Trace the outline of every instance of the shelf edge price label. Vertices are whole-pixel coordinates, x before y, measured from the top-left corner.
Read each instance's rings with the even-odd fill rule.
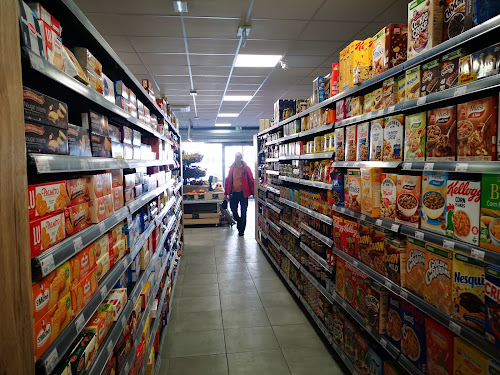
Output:
[[[102,222],[100,223],[99,224],[99,228],[100,234],[102,234],[106,232],[106,229],[105,224],[106,223]]]
[[[417,106],[418,106],[422,105],[426,103],[426,96],[424,96],[417,99]]]
[[[47,373],[51,373],[54,368],[55,368],[57,364],[59,359],[58,355],[57,348],[54,348],[50,354],[46,359],[44,362],[47,372]]]
[[[391,231],[396,232],[398,232],[399,231],[399,227],[401,227],[397,224],[392,224],[391,227]]]
[[[415,231],[414,236],[415,238],[420,240],[424,240],[425,235],[424,234],[424,233],[419,231]]]
[[[54,260],[53,255],[49,255],[41,261],[41,265],[42,273],[44,276],[51,272],[55,267],[55,263]]]
[[[364,214],[363,213],[360,217],[361,220],[366,221],[366,215]]]
[[[382,224],[382,220],[380,219],[376,219],[375,223],[377,226],[381,226]]]
[[[35,54],[31,51],[29,51],[29,55],[31,66],[35,69],[41,72],[45,72],[45,69],[43,59],[39,56]]]
[[[392,283],[388,280],[385,280],[385,287],[390,290],[391,288]]]
[[[369,333],[371,333],[372,329],[371,325],[367,324],[366,323],[365,330]]]
[[[107,288],[105,284],[102,289],[101,288],[100,292],[102,299],[105,299],[108,293],[107,292]]]
[[[81,169],[85,171],[90,169],[90,161],[86,159],[81,159],[80,161],[80,165]]]
[[[453,241],[448,240],[444,239],[443,242],[443,247],[448,250],[454,250],[455,244],[455,242]]]
[[[51,169],[48,160],[44,159],[37,159],[39,158],[35,159],[36,166],[39,173],[49,172]]]
[[[467,86],[460,86],[462,87],[457,87],[454,91],[454,97],[460,96],[465,94],[467,90]]]
[[[449,329],[456,334],[459,335],[461,331],[461,326],[454,322],[455,321],[450,320],[448,326]]]
[[[345,213],[345,209],[343,206],[340,211],[342,212],[340,213]]]
[[[75,326],[78,333],[80,333],[82,330],[85,324],[85,319],[83,314],[80,314],[76,320],[75,322]]]
[[[393,105],[387,108],[387,114],[393,113],[395,110],[395,106]]]
[[[75,252],[75,253],[80,252],[83,248],[82,238],[79,236],[73,240],[73,244]]]
[[[401,290],[400,293],[401,297],[403,297],[405,299],[409,298],[408,297],[408,293],[404,290]]]
[[[381,337],[379,341],[380,345],[384,348],[388,347],[387,346],[387,342],[386,339]]]
[[[469,164],[467,163],[456,163],[455,170],[457,172],[467,172]]]
[[[412,163],[403,163],[402,166],[402,170],[411,170],[412,166]]]
[[[123,330],[124,329],[126,325],[127,321],[125,316],[123,316],[121,320],[121,325]]]
[[[479,260],[483,261],[484,260],[485,252],[481,250],[473,248],[471,250],[471,257],[472,257]]]
[[[424,171],[432,171],[434,168],[434,163],[426,163],[428,162],[424,163]]]
[[[110,340],[110,341],[107,345],[107,351],[109,357],[113,351],[114,347],[114,344],[112,340]]]
[[[356,267],[358,267],[359,264],[357,260],[353,260],[353,265]]]

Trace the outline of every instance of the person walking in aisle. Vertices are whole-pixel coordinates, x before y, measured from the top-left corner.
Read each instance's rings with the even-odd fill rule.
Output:
[[[225,198],[229,200],[231,209],[233,216],[237,223],[237,228],[240,236],[244,235],[246,224],[246,219],[248,203],[248,197],[253,194],[254,184],[254,179],[250,168],[243,160],[242,153],[238,152],[235,155],[235,161],[231,166],[227,177],[225,181]],[[238,204],[240,204],[240,208],[241,214],[238,216]]]

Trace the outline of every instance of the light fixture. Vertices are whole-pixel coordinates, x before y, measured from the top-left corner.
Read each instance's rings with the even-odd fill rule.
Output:
[[[181,13],[186,13],[188,12],[187,5],[187,1],[173,1],[174,12],[175,11]]]
[[[197,91],[195,90],[190,90],[190,95],[195,96],[197,96]]]
[[[283,70],[287,70],[288,69],[288,65],[285,61],[281,60],[280,61],[281,67]]]
[[[224,101],[243,101],[247,102],[251,100],[254,97],[250,95],[225,95],[223,98]]]
[[[239,113],[220,113],[219,112],[218,117],[238,117],[239,115]]]
[[[244,54],[238,54],[235,64],[235,67],[273,67],[279,62],[283,55],[266,55]]]
[[[215,126],[218,127],[229,127],[233,124],[227,123],[216,123]]]

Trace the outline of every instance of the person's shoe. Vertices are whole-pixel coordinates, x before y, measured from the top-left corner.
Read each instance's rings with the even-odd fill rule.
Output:
[[[239,232],[239,236],[244,236],[244,233],[243,232]]]

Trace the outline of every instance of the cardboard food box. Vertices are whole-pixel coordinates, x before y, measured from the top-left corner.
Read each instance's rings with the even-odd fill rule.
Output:
[[[426,152],[428,161],[452,161],[456,160],[456,146],[457,134],[456,119],[457,115],[456,110],[456,106],[450,106],[427,111],[427,148]]]
[[[359,169],[348,169],[347,172],[348,196],[348,200],[345,202],[345,206],[350,209],[356,211],[360,211],[361,209],[362,194],[361,185],[361,174]]]
[[[89,81],[87,76],[74,55],[67,47],[63,45],[63,50],[62,48],[64,63],[65,73],[78,80],[85,85],[89,85]]]
[[[425,285],[424,298],[427,302],[449,315],[451,315],[452,309],[452,294],[453,258],[453,252],[447,250],[443,248],[426,243],[426,249],[427,253],[426,260]]]
[[[422,175],[422,187],[421,210],[421,218],[420,227],[428,230],[442,234],[446,234],[446,215],[447,205],[446,200],[447,196],[448,172],[424,172]]]
[[[370,340],[370,336],[365,332],[358,330],[355,334],[355,342],[354,349],[355,353],[354,358],[354,362],[353,360],[355,371],[359,374],[368,374],[368,370],[367,357]]]
[[[415,306],[405,300],[401,300],[402,320],[403,324],[402,328],[401,345],[401,352],[418,368],[424,373],[426,370],[426,342],[425,319],[425,314]]]
[[[333,304],[333,319],[332,328],[333,326],[332,333],[334,342],[343,350],[344,348],[344,315],[343,311],[340,306]]]
[[[102,65],[93,55],[88,49],[81,47],[75,47],[73,50],[76,57],[82,68],[89,71],[97,77],[102,78]]]
[[[404,156],[404,161],[418,161],[425,160],[426,138],[426,124],[427,116],[425,112],[405,116],[405,128],[404,141],[405,145]]]
[[[387,236],[391,233],[389,230],[373,225],[372,224],[370,234],[371,238],[370,253],[370,258],[373,269],[379,273],[385,276],[385,269],[386,255],[384,250],[385,238]]]
[[[121,187],[116,187],[112,189],[113,200],[114,210],[116,211],[123,207],[125,203],[124,204],[124,200],[123,187],[119,186]]]
[[[345,292],[346,270],[346,263],[344,259],[339,257],[338,257],[336,265],[336,269],[335,278],[336,278],[335,289],[336,293],[342,298],[344,299],[345,297]]]
[[[406,61],[407,51],[408,26],[404,24],[389,24],[376,34],[373,39],[373,66],[372,71],[374,77],[385,71]]]
[[[486,314],[485,327],[486,339],[497,346],[500,346],[500,320],[499,316],[500,304],[500,267],[497,265],[486,265],[485,274],[485,285],[484,289],[485,293],[485,310]]]
[[[437,375],[453,375],[453,352],[454,336],[452,332],[442,325],[438,323],[432,318],[426,317],[425,320],[426,344],[426,370],[428,374]]]
[[[109,101],[113,103],[115,102],[115,97],[113,80],[109,79],[103,72],[102,76],[103,88],[103,96]]]
[[[113,250],[112,250],[114,257],[115,262],[124,257],[127,251],[127,242],[125,238],[121,240],[116,242],[113,246]]]
[[[404,286],[406,277],[406,243],[404,239],[393,236],[385,236],[384,241],[385,272],[385,276],[399,286]]]
[[[115,95],[124,97],[128,101],[130,97],[129,96],[130,91],[123,82],[124,81],[116,81],[114,82],[115,86]]]
[[[356,96],[358,97],[353,97],[351,101],[350,111],[351,117],[357,116],[362,114],[363,104],[363,97],[361,96]]]
[[[343,234],[344,235],[343,242],[343,246],[342,250],[346,253],[356,258],[358,257],[358,245],[359,237],[358,239],[359,234],[358,232],[357,221],[346,218],[344,219]]]
[[[387,336],[390,341],[397,347],[401,347],[402,329],[403,322],[402,319],[402,311],[401,304],[403,301],[401,298],[389,292],[388,303],[387,326]]]
[[[50,125],[52,127],[57,127],[63,129],[68,129],[68,109],[67,104],[58,100],[27,87],[23,87],[23,100],[25,121],[29,123],[29,122],[33,121],[40,124]]]
[[[345,262],[345,293],[344,297],[345,301],[351,305],[355,309],[356,305],[355,292],[356,280],[356,276],[357,268],[349,262]]]
[[[70,124],[68,124],[68,128],[67,132],[69,148],[69,155],[74,156],[92,156],[90,142],[89,134],[88,130],[82,127]]]
[[[397,174],[385,173],[381,173],[381,180],[380,215],[382,217],[390,220],[394,220],[396,216],[396,204],[397,182]]]
[[[113,315],[113,320],[116,321],[120,316],[120,314],[124,307],[127,301],[127,289],[125,288],[116,288],[118,289],[113,289],[112,291],[105,301],[105,303],[108,303],[114,306]]]
[[[80,334],[77,339],[77,343],[70,352],[71,353],[68,360],[71,370],[71,375],[82,375],[86,373],[95,357],[97,353],[98,347],[97,336],[93,333],[88,333],[84,334]]]
[[[68,207],[80,204],[86,202],[90,201],[90,179],[87,177],[83,177],[74,179],[71,180],[67,180],[65,185],[66,189],[66,194],[69,200],[69,204],[67,204]]]
[[[398,175],[397,179],[396,198],[396,222],[402,223],[408,225],[418,228],[419,224],[420,212],[421,184],[421,176],[413,175]]]
[[[383,108],[384,108],[383,93],[383,88],[381,88],[374,90],[372,93],[372,111],[379,110]]]
[[[110,269],[111,265],[110,264],[110,257],[109,252],[102,254],[102,256],[97,261],[97,276],[98,280],[101,280],[106,274]]]
[[[101,345],[113,322],[113,313],[108,311],[100,311],[102,312],[97,312],[92,316],[90,320],[84,328],[84,332],[91,333],[95,334],[97,341],[97,345]]]
[[[422,97],[438,91],[440,81],[441,67],[439,59],[436,59],[422,65],[421,82],[421,89],[420,96]]]
[[[76,317],[97,291],[98,286],[97,267],[94,267],[83,277],[81,279],[76,285],[72,287],[71,292],[72,318]]]
[[[458,85],[459,66],[460,58],[465,55],[465,51],[462,48],[444,55],[441,60],[441,71],[439,89],[441,91]]]
[[[109,126],[107,117],[92,111],[87,112],[89,113],[82,113],[81,117],[82,119],[82,127],[89,130],[90,133],[107,137],[109,136]]]
[[[64,210],[65,223],[66,236],[70,236],[90,226],[92,223],[90,215],[90,211],[89,202],[85,202],[74,206],[69,207]]]
[[[366,302],[367,290],[367,280],[369,279],[368,275],[363,272],[357,268],[353,266],[354,268],[354,274],[356,283],[355,284],[355,306],[353,306],[360,314],[362,317],[367,318],[367,306]]]
[[[388,304],[389,294],[386,289],[372,279],[367,279],[366,300],[367,311],[366,320],[369,326],[371,326],[378,334],[386,334],[386,328],[388,309]]]
[[[396,77],[397,87],[397,103],[401,103],[405,101],[406,99],[406,74],[404,73]]]
[[[87,70],[86,73],[87,78],[88,76],[89,82],[89,86],[93,88],[96,92],[102,95],[104,95],[104,82],[102,78],[97,76],[91,71]]]
[[[33,321],[38,322],[46,314],[70,291],[72,278],[71,268],[69,262],[65,262],[51,273],[41,280],[32,284],[33,314]]]
[[[352,361],[354,361],[355,352],[355,348],[357,344],[356,339],[356,335],[358,331],[357,324],[349,316],[348,318],[345,314],[346,318],[344,322],[344,350],[347,357]]]
[[[458,85],[463,85],[477,80],[479,73],[483,68],[484,64],[484,54],[480,51],[475,53],[476,57],[475,64],[474,63],[474,54],[469,54],[464,56],[460,58],[459,62],[459,66]]]
[[[384,141],[384,127],[385,123],[383,118],[379,118],[370,122],[370,155],[369,160],[374,161],[382,161],[382,153],[384,144],[383,139]]]
[[[420,97],[421,87],[421,69],[420,65],[418,65],[409,69],[405,71],[405,101],[409,101]]]
[[[43,42],[41,34],[40,25],[38,21],[38,18],[33,10],[23,1],[19,1],[19,16],[20,34],[21,46],[27,47],[31,51],[35,54],[39,56],[44,58],[45,56],[43,45]]]
[[[453,367],[453,374],[466,374],[489,375],[486,372],[489,357],[480,350],[470,344],[460,337],[454,337],[454,344]]]
[[[353,42],[350,46],[350,51],[349,56],[350,60],[351,74],[353,86],[361,83],[371,78],[372,76],[372,72],[371,68],[373,64],[372,62],[373,52],[373,38],[368,38],[363,41]]]
[[[122,126],[122,141],[123,143],[131,146],[132,144],[132,129],[129,128],[125,126]]]
[[[344,220],[342,216],[334,214],[333,212],[332,216],[333,220],[333,233],[334,247],[341,250],[342,248],[342,236]]]
[[[458,2],[451,0],[446,0],[444,7],[443,32],[443,42],[458,35],[474,26],[474,0],[462,0]]]
[[[64,210],[69,200],[66,192],[65,181],[59,181],[57,182],[37,184],[28,185],[28,199],[29,218],[30,220],[60,211]]]
[[[363,113],[368,113],[372,111],[372,92],[365,94],[363,98]]]
[[[69,260],[71,268],[71,285],[76,285],[84,276],[88,274],[91,269],[95,267],[96,263],[96,245],[97,244],[93,243],[88,246],[82,250]]]
[[[62,240],[66,237],[65,226],[64,213],[58,213],[53,215],[49,215],[39,219],[32,220],[29,222],[30,228],[30,236],[31,256],[32,258],[40,254]]]
[[[402,161],[404,148],[403,144],[404,134],[404,114],[386,117],[384,120],[384,135],[383,158],[384,161]]]
[[[396,104],[397,102],[397,82],[395,79],[395,77],[391,77],[383,82],[383,107],[388,107]]]
[[[95,245],[96,243],[96,258],[99,259],[105,252],[109,252],[111,248],[110,246],[108,234],[104,234],[96,240]]]
[[[443,1],[435,0],[414,0],[408,3],[408,52],[407,57],[410,59],[429,50],[442,42],[443,18]]]
[[[93,199],[90,202],[90,212],[92,223],[96,224],[104,220],[112,215],[114,211],[113,202],[113,195],[109,194],[99,198]]]
[[[500,252],[500,174],[482,174],[481,187],[481,217],[480,228],[481,232],[480,237],[480,246],[498,252]]]
[[[463,103],[457,105],[457,160],[491,161],[497,159],[497,146],[498,116],[498,96],[494,96]]]
[[[360,220],[358,223],[358,234],[359,238],[358,243],[358,257],[362,262],[372,268],[372,264],[370,256],[371,238],[370,234],[371,232],[371,225],[368,223]]]
[[[361,212],[371,217],[375,217],[375,218],[380,216],[380,208],[381,186],[381,168],[360,168],[361,180]]]
[[[343,128],[336,128],[335,131],[334,141],[335,143],[335,161],[344,161],[345,159],[344,134],[345,129]]]
[[[45,55],[45,59],[60,70],[63,71],[65,70],[63,55],[63,50],[62,39],[60,35],[57,35],[56,31],[49,25],[46,22],[39,20],[40,30],[43,42]]]
[[[481,184],[478,177],[473,175],[465,175],[461,173],[449,175],[447,187],[447,222],[446,235],[451,238],[455,238],[478,246],[480,240],[480,212]]]
[[[111,152],[112,158],[117,159],[123,159],[124,157],[124,147],[122,143],[116,142],[111,142]]]
[[[356,150],[357,157],[357,161],[365,161],[369,160],[370,146],[369,148],[370,134],[370,122],[366,122],[357,125],[357,152]]]
[[[356,161],[356,157],[357,129],[357,125],[346,126],[345,137],[345,160],[348,161]]]
[[[98,174],[89,176],[90,185],[89,186],[89,195],[90,199],[94,199],[99,198],[112,193],[112,177],[111,173],[102,173]]]
[[[25,123],[25,139],[27,152],[64,155],[68,155],[68,143],[66,130],[57,128],[52,126],[30,123]]]
[[[121,136],[121,131],[119,127],[111,124],[108,124],[108,134],[112,142],[121,142],[122,134]]]
[[[407,237],[406,254],[406,276],[404,284],[405,288],[415,293],[424,299],[425,289],[425,276],[424,278],[427,263],[426,256],[427,252],[425,248],[425,242],[415,239],[411,237]]]

